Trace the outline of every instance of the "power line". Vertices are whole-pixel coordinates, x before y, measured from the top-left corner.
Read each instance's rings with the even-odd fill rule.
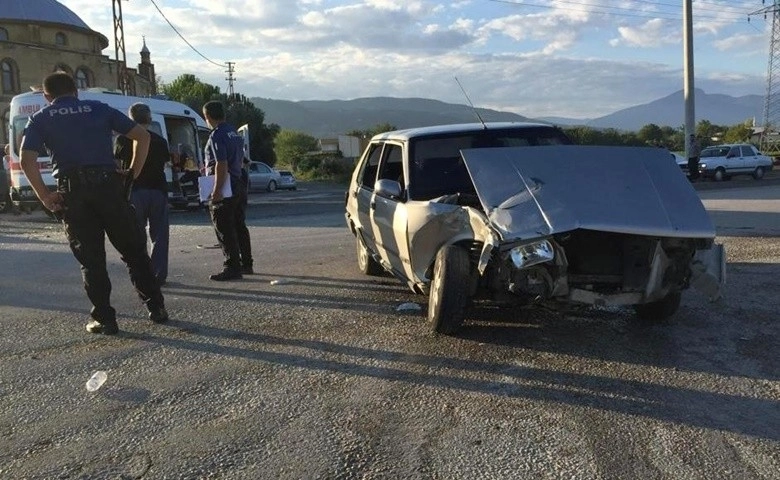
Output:
[[[227,66],[223,63],[218,63],[208,58],[198,50],[188,41],[184,37],[168,19],[159,7],[154,0],[150,0],[160,14],[167,23],[188,46],[205,60],[217,66],[222,67]]]
[[[628,11],[636,11],[626,7],[618,7],[581,2],[559,0],[559,3],[571,4],[582,7],[591,7],[607,9],[607,11],[566,7],[558,5],[545,5],[509,0],[487,0],[496,3],[502,3],[522,7],[530,7],[546,9],[556,9],[596,14],[640,18],[659,18],[669,20],[681,20],[682,16],[674,13],[665,11],[640,13],[622,13]],[[727,17],[720,17],[708,15],[698,15],[697,18],[707,19],[732,20],[736,21],[740,18],[736,16],[736,12],[733,13],[729,12]]]

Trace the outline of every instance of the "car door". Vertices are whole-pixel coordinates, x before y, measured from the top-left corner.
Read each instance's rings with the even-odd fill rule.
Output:
[[[759,158],[753,147],[749,145],[741,145],[742,170],[744,173],[748,173],[753,172],[758,165]]]
[[[726,156],[725,163],[725,168],[728,174],[733,174],[741,172],[745,167],[745,162],[742,156],[740,146],[731,146]]]
[[[371,206],[374,198],[374,187],[384,144],[381,142],[376,142],[369,145],[360,167],[356,184],[350,194],[356,199],[356,212],[358,228],[358,233],[363,240],[366,247],[371,251],[376,253],[378,249],[376,245],[372,224],[373,210]]]
[[[374,236],[378,251],[383,261],[390,265],[393,271],[404,278],[408,278],[407,271],[404,265],[409,265],[409,255],[406,231],[408,218],[404,198],[391,198],[375,193],[373,201],[373,222]],[[398,182],[403,193],[405,182],[403,163],[403,145],[399,143],[388,143],[384,145],[376,181],[387,180]]]

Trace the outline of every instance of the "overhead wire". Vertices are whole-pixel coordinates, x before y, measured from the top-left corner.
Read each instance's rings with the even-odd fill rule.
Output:
[[[204,59],[209,62],[217,66],[221,67],[225,67],[228,65],[223,63],[218,63],[208,58],[190,43],[178,30],[170,21],[165,15],[155,1],[156,0],[149,0],[154,6],[163,18],[168,24],[185,43],[196,53]]]
[[[570,11],[616,16],[642,18],[660,18],[670,20],[678,20],[682,19],[682,15],[669,11],[647,12],[638,13],[633,9],[626,7],[621,7],[598,4],[561,0],[557,2],[582,7],[586,7],[586,9],[575,8],[558,5],[542,4],[530,3],[525,1],[509,0],[487,0],[496,3],[501,3],[521,7],[527,7],[547,9],[558,9]],[[736,12],[727,12],[727,15],[722,16],[704,15],[699,15],[696,17],[704,19],[731,20],[735,21],[744,17]],[[607,9],[606,11],[602,10],[594,10],[593,8]],[[660,4],[656,2],[645,2],[652,3]],[[713,11],[723,11],[721,10],[710,10]]]

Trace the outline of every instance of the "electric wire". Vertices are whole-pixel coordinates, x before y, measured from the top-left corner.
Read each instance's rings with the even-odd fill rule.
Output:
[[[149,0],[154,6],[163,18],[168,24],[187,45],[196,53],[204,59],[209,62],[217,66],[221,67],[225,67],[228,65],[218,63],[210,59],[203,54],[190,43],[176,28],[168,19],[154,0]]]
[[[645,18],[659,18],[669,20],[681,20],[683,15],[668,11],[649,12],[639,13],[624,13],[629,11],[633,12],[634,10],[627,7],[620,7],[581,2],[558,0],[558,3],[562,3],[584,7],[592,7],[589,9],[581,9],[556,5],[545,5],[518,1],[516,0],[487,0],[496,3],[501,3],[521,7],[529,7],[547,9],[558,9],[579,12],[626,17]],[[727,14],[722,16],[704,15],[697,15],[697,18],[703,19],[720,20],[729,20],[736,21],[745,17],[735,12],[727,12]],[[593,10],[592,8],[608,9],[607,11],[599,10]]]

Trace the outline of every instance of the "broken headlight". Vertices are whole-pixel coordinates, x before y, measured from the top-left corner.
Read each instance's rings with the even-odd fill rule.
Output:
[[[553,260],[555,255],[553,245],[547,240],[541,241],[515,247],[510,250],[510,257],[514,265],[519,269],[527,268],[527,267]]]

